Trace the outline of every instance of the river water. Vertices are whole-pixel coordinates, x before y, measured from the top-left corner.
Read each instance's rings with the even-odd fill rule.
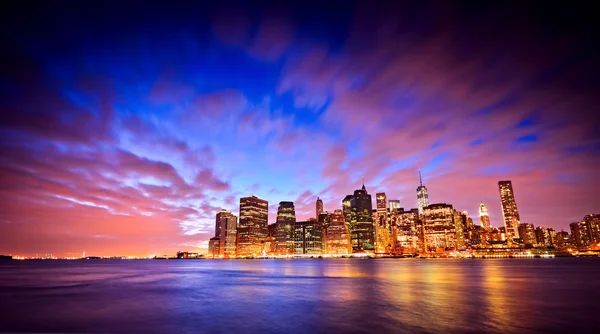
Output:
[[[504,333],[593,332],[600,327],[600,258],[556,258],[550,259],[405,259],[183,260],[86,260],[64,261],[0,261],[0,332],[161,333],[454,333],[500,332]]]

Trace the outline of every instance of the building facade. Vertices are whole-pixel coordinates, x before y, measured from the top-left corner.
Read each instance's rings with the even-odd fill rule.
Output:
[[[276,253],[280,255],[293,254],[294,252],[294,235],[293,230],[296,220],[294,202],[283,201],[279,203],[276,221],[277,226],[276,245]]]
[[[308,221],[297,221],[294,225],[294,254],[323,254],[323,230],[321,225],[315,218]]]
[[[507,180],[507,181],[498,181],[499,190],[501,201],[503,218],[504,222],[504,226],[506,230],[506,239],[510,241],[515,238],[519,238],[518,227],[520,223],[520,219],[514,194],[514,191],[512,186],[512,182]]]
[[[249,196],[240,198],[240,211],[239,224],[237,236],[238,240],[237,247],[237,252],[238,256],[258,256],[263,254],[263,250],[268,251],[263,248],[268,235],[268,202],[255,196]]]
[[[520,223],[518,229],[519,227],[519,234],[524,244],[536,245],[537,241],[536,232],[533,224],[527,223]]]
[[[432,204],[423,208],[423,213],[421,218],[423,222],[424,240],[426,250],[431,251],[436,251],[442,249],[453,249],[457,246],[456,241],[455,212],[452,205],[444,203],[440,203],[438,204]]]
[[[352,251],[350,240],[350,234],[344,218],[342,210],[335,210],[331,216],[331,218],[325,229],[326,233],[325,239],[326,241],[326,245],[325,249],[327,254],[350,254]]]
[[[374,221],[375,225],[376,243],[376,253],[385,253],[387,249],[393,246],[393,242],[391,240],[391,231],[389,223],[388,211],[387,204],[387,197],[385,193],[376,193],[376,213]]]
[[[483,202],[481,202],[480,205],[479,209],[479,213],[480,223],[482,227],[486,229],[490,229],[491,227],[491,220],[487,209]]]
[[[229,211],[223,210],[221,212],[217,213],[216,217],[219,228],[220,233],[219,238],[219,256],[227,258],[236,256],[237,227],[237,217]]]
[[[353,252],[374,251],[375,241],[374,225],[372,215],[372,200],[371,196],[367,191],[363,183],[362,188],[355,191],[353,195],[346,196],[342,204],[345,211],[344,214],[347,215],[346,222],[349,226],[351,237],[351,241]],[[349,208],[346,200],[350,199]]]

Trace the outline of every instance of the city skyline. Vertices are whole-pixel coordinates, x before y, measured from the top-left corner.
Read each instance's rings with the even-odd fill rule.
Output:
[[[0,253],[80,255],[84,249],[87,254],[171,254],[184,249],[207,249],[210,238],[215,238],[215,215],[223,208],[240,217],[239,199],[253,193],[268,202],[266,210],[269,223],[275,222],[280,201],[293,202],[296,220],[305,221],[317,214],[316,200],[320,197],[325,211],[343,210],[341,201],[364,184],[373,196],[380,192],[406,209],[418,208],[415,190],[422,183],[429,204],[448,203],[477,222],[480,203],[484,202],[493,227],[504,226],[498,180],[512,180],[520,221],[561,231],[584,215],[599,212],[600,156],[596,45],[586,20],[556,19],[566,9],[555,5],[484,3],[465,6],[454,3],[424,3],[371,4],[359,1],[328,3],[259,1],[255,3],[183,2],[176,6],[158,1],[82,4],[69,0],[59,5],[47,1],[35,6],[16,4],[3,13],[3,49],[0,85]]]

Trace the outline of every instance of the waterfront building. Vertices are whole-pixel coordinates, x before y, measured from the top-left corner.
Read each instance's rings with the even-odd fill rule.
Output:
[[[376,193],[376,208],[374,218],[375,225],[376,243],[376,253],[385,253],[387,249],[391,248],[392,244],[390,232],[391,232],[389,221],[387,203],[387,198],[385,193]]]
[[[269,255],[273,255],[277,254],[277,223],[272,223],[274,224],[269,224],[267,229],[268,231],[267,237],[265,241],[264,249],[267,253]]]
[[[536,241],[538,246],[551,246],[552,244],[551,237],[548,229],[541,226],[539,226],[535,228]]]
[[[523,243],[525,244],[536,245],[537,241],[536,232],[533,224],[527,223],[520,223],[518,229],[519,227],[519,234],[521,237]]]
[[[330,218],[330,222],[325,226],[326,236],[325,234],[326,245],[325,249],[327,254],[348,254],[352,252],[350,240],[350,234],[344,218],[342,210],[335,210]]]
[[[454,210],[451,204],[439,203],[437,204],[432,204],[423,208],[422,220],[423,222],[424,237],[425,249],[429,251],[439,251],[451,248],[456,248],[456,232]]]
[[[481,225],[483,228],[490,229],[491,227],[491,220],[487,209],[483,202],[480,203],[479,212],[479,216]]]
[[[238,256],[258,256],[263,254],[265,244],[268,234],[268,202],[255,196],[249,196],[240,198],[240,212],[238,232],[238,245],[237,250]]]
[[[575,222],[570,224],[571,234],[575,246],[582,247],[588,247],[596,243],[600,243],[600,214],[591,214],[585,216],[583,220],[579,222]]]
[[[294,202],[283,201],[279,203],[276,221],[277,226],[276,243],[276,253],[280,255],[293,254],[294,252],[294,235],[293,230],[296,220]]]
[[[308,221],[298,221],[294,223],[294,254],[323,254],[323,229],[321,223],[315,219],[311,219]]]
[[[374,251],[375,237],[373,220],[372,215],[372,200],[371,196],[367,191],[363,183],[362,189],[355,190],[353,196],[346,196],[343,202],[343,209],[345,214],[351,235],[351,240],[353,251],[354,252]],[[348,207],[347,199],[350,199],[349,208]]]
[[[235,257],[236,255],[237,224],[237,217],[229,211],[223,210],[216,214],[217,224],[219,228],[220,233],[217,237],[219,238],[219,256],[226,257]]]
[[[218,237],[214,237],[209,240],[208,249],[208,255],[211,257],[219,257],[220,250],[219,249],[219,245],[220,241]],[[185,254],[186,257],[183,258],[187,258],[188,254]]]
[[[506,231],[506,239],[509,241],[519,237],[518,227],[520,223],[520,219],[514,194],[514,191],[512,186],[512,182],[507,180],[507,181],[498,181],[499,190],[501,201],[503,218],[504,222],[504,226]]]
[[[419,174],[420,184],[418,188],[417,186],[417,195],[418,211],[419,215],[422,215],[423,213],[424,208],[428,206],[429,204],[428,192],[426,187],[424,186],[422,182],[421,172],[419,169]]]
[[[417,229],[418,209],[412,209],[408,211],[404,211],[401,207],[400,210],[396,210],[391,213],[396,230],[396,235],[394,241],[396,241],[399,248],[399,253],[415,253],[418,251],[419,237]]]
[[[465,211],[461,213],[461,212],[454,210],[453,219],[454,217],[455,239],[455,250],[464,250],[466,245],[466,240],[465,232],[467,228],[468,213]]]

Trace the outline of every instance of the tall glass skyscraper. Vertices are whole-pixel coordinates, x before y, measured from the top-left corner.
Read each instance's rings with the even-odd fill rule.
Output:
[[[498,182],[499,190],[501,201],[503,218],[506,231],[506,239],[510,241],[514,238],[519,238],[519,234],[518,227],[520,223],[520,219],[514,195],[514,193],[511,181],[507,180]]]
[[[268,235],[268,202],[255,196],[249,196],[240,198],[240,212],[238,232],[238,243],[237,250],[238,256],[258,256],[262,254],[264,243]]]
[[[222,212],[217,213],[216,217],[219,228],[219,235],[217,236],[219,239],[219,255],[225,257],[236,257],[236,244],[237,222],[237,217],[230,212],[225,210],[220,211]]]
[[[417,189],[418,211],[420,217],[423,213],[423,209],[429,205],[429,202],[427,189],[423,184],[420,169],[419,171],[420,185]]]
[[[294,202],[283,201],[279,203],[277,215],[277,233],[276,240],[277,244],[276,248],[276,252],[281,255],[290,254],[294,254],[294,233],[293,231],[296,220]]]

